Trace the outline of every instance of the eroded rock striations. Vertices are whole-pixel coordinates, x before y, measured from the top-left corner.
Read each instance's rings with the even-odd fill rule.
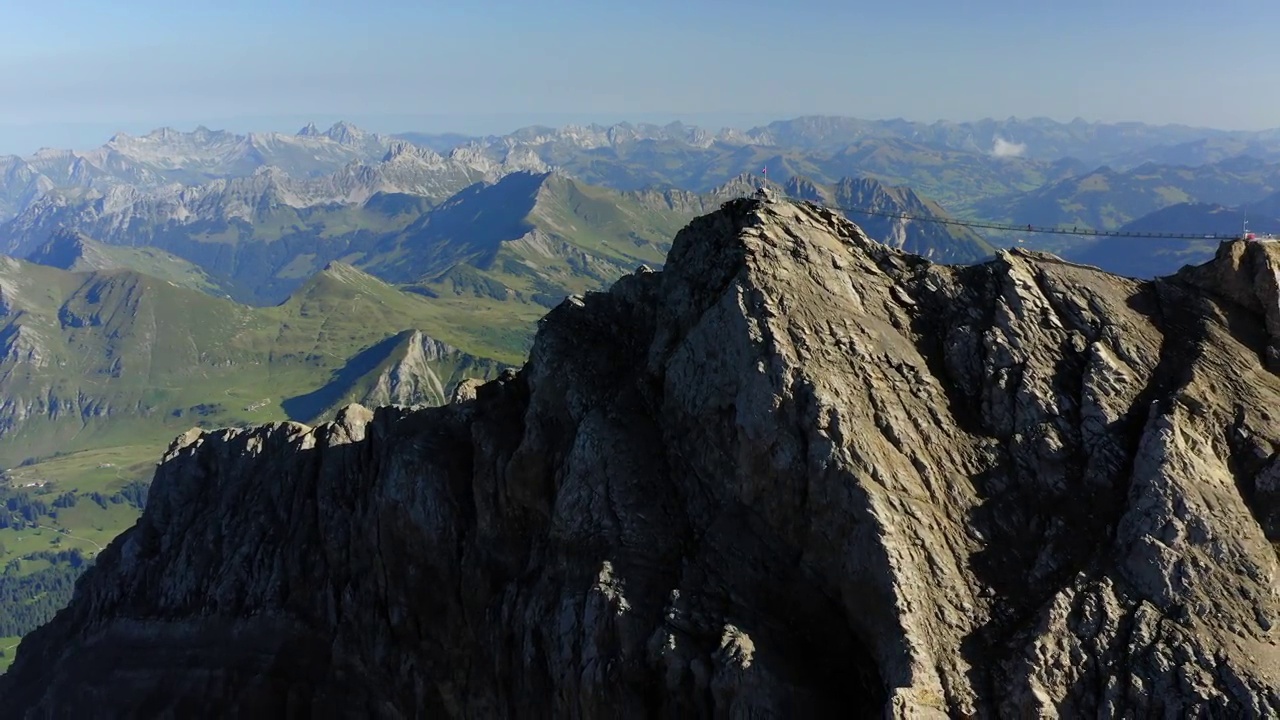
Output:
[[[140,523],[111,545],[81,582],[71,606],[24,642],[1,688],[6,709],[27,717],[80,716],[108,707],[118,716],[627,717],[1266,716],[1280,712],[1276,542],[1280,541],[1280,379],[1265,368],[1275,291],[1232,292],[1227,268],[1144,284],[1024,251],[968,268],[943,267],[869,241],[855,225],[815,205],[739,200],[693,222],[678,236],[664,272],[628,275],[608,292],[568,300],[547,316],[524,370],[457,393],[454,405],[422,410],[346,408],[335,422],[314,428],[292,424],[184,435],[165,456]]]

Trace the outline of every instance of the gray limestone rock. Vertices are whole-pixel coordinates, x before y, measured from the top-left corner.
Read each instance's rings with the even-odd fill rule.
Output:
[[[187,435],[175,442],[158,470],[144,516],[87,571],[69,608],[24,641],[0,689],[14,717],[84,717],[108,707],[118,717],[987,717],[1275,717],[1280,710],[1276,542],[1280,542],[1280,379],[1265,367],[1272,311],[1225,262],[1251,250],[1231,246],[1200,274],[1141,283],[1031,252],[1006,252],[985,265],[946,268],[872,242],[852,223],[814,205],[739,199],[691,223],[677,238],[664,271],[626,276],[608,292],[569,299],[546,317],[524,369],[458,392],[453,405],[424,409],[347,407],[333,423],[311,428],[291,423]]]

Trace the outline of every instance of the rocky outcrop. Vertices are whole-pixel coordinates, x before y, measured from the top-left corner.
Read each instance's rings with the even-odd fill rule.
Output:
[[[459,388],[454,405],[424,410],[346,408],[335,422],[313,428],[292,424],[184,435],[160,464],[143,519],[99,556],[67,610],[24,641],[0,691],[15,717],[80,716],[108,707],[118,716],[619,717],[1275,716],[1280,710],[1276,544],[1280,537],[1280,379],[1263,366],[1267,337],[1262,313],[1179,277],[1143,284],[1033,253],[1007,252],[979,267],[947,268],[872,242],[853,224],[818,206],[736,200],[690,224],[677,238],[664,271],[630,274],[607,292],[569,299],[546,317],[526,367],[479,387]]]
[[[942,207],[904,185],[892,186],[870,177],[847,177],[840,180],[831,191],[832,205],[841,208],[871,237],[887,245],[940,262],[973,262],[990,258],[995,249],[973,230],[954,221]],[[945,222],[922,220],[927,218],[939,218]]]
[[[490,378],[498,374],[502,366],[488,359],[474,357],[417,330],[403,332],[395,350],[392,362],[386,363],[362,396],[356,396],[360,404],[366,406],[437,406],[447,404],[460,393],[469,392],[461,386],[469,379]]]
[[[1269,341],[1266,350],[1266,359],[1269,367],[1275,372],[1280,372],[1280,242],[1268,240],[1255,242],[1235,242],[1222,244],[1213,262],[1184,269],[1180,274],[1185,280],[1225,297],[1262,316]]]

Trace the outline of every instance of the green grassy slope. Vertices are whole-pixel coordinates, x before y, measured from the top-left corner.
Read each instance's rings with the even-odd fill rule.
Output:
[[[674,235],[692,219],[692,214],[651,208],[624,194],[575,182],[560,176],[551,176],[543,186],[528,220],[539,232],[535,235],[505,246],[487,270],[518,291],[531,292],[550,286],[567,293],[579,293],[605,286],[642,264],[662,266]]]
[[[557,174],[515,173],[490,186],[478,186],[458,195],[405,231],[385,240],[360,264],[370,272],[394,281],[410,283],[420,292],[440,300],[447,306],[457,302],[481,312],[480,322],[498,322],[488,327],[516,329],[530,338],[535,320],[567,295],[602,288],[641,264],[660,266],[676,232],[694,216],[696,208],[673,209],[647,202],[644,196],[585,185]]]
[[[489,332],[469,332],[456,311],[445,304],[403,292],[349,266],[334,263],[277,307],[251,308],[129,271],[73,273],[6,259],[0,267],[0,352],[0,395],[7,401],[0,417],[0,467],[11,466],[27,458],[85,449],[142,444],[159,445],[194,425],[212,426],[286,419],[314,420],[290,414],[285,402],[326,385],[357,354],[406,329],[423,328],[460,348],[485,344],[471,339]]]
[[[359,205],[327,205],[298,209],[276,201],[255,204],[248,218],[221,219],[229,211],[216,203],[202,210],[202,219],[183,224],[152,225],[137,217],[128,240],[146,247],[128,248],[95,243],[82,236],[56,232],[44,245],[53,249],[35,255],[38,262],[75,270],[126,267],[252,305],[271,305],[284,301],[303,281],[334,260],[350,264],[395,283],[416,283],[450,293],[488,283],[470,270],[511,279],[525,295],[551,296],[598,286],[621,274],[612,266],[661,263],[663,255],[652,248],[666,246],[675,232],[694,216],[693,208],[658,207],[637,195],[590,186],[556,174],[516,172],[493,183],[475,183],[438,204],[424,197],[382,193]],[[553,260],[554,267],[528,274],[532,255]],[[514,251],[510,245],[524,238],[540,247]],[[478,295],[510,299],[495,285]],[[524,263],[525,268],[501,268],[508,262]],[[191,273],[203,273],[204,281],[188,278]],[[447,275],[461,262],[470,266]]]
[[[0,529],[0,543],[4,550],[0,565],[39,551],[57,549],[79,549],[87,558],[95,555],[123,529],[134,521],[140,508],[125,501],[110,502],[110,498],[120,493],[132,484],[148,484],[163,448],[151,445],[134,445],[70,453],[29,465],[7,469],[3,474],[11,495],[26,495],[44,498],[49,505],[61,494],[71,492],[83,500],[68,508],[56,509],[56,516],[44,515],[24,528],[11,525]],[[105,508],[92,500],[95,493],[108,499]],[[29,572],[40,567],[28,562],[22,571]]]
[[[15,656],[16,650],[21,637],[0,637],[0,672],[6,672],[11,665]]]
[[[509,341],[493,328],[475,324],[476,309],[404,292],[350,266],[334,262],[276,307],[253,308],[128,270],[72,272],[0,257],[0,635],[20,635],[48,619],[69,597],[72,580],[105,545],[136,520],[156,461],[173,437],[192,427],[214,427],[290,419],[313,423],[327,418],[345,403],[444,402],[455,384],[468,377],[491,378],[504,365],[455,348],[508,345],[513,363],[522,356],[521,339]],[[0,669],[12,659],[12,648],[0,657]],[[451,347],[415,329],[444,336]],[[509,313],[494,317],[511,324]]]
[[[149,243],[174,254],[200,267],[219,283],[234,299],[251,304],[274,304],[282,301],[305,279],[318,272],[332,260],[352,261],[363,256],[369,246],[382,236],[402,230],[431,209],[431,202],[427,198],[396,194],[379,194],[360,205],[329,205],[301,208],[279,205],[259,209],[252,220],[204,221],[159,229]]]
[[[194,264],[158,248],[117,246],[99,242],[79,232],[64,230],[58,232],[26,259],[30,262],[72,271],[83,271],[128,269],[181,286],[216,295],[224,295],[222,288],[202,270]]]
[[[1047,185],[1034,191],[985,201],[975,207],[975,215],[985,219],[1016,224],[1114,229],[1166,207],[1189,202],[1206,202],[1234,205],[1255,201],[1280,188],[1280,167],[1245,158],[1235,158],[1217,164],[1194,167],[1167,166],[1147,164],[1122,173],[1105,167],[1089,173]]]
[[[350,265],[335,261],[300,285],[280,305],[254,308],[129,270],[66,271],[0,257],[0,395],[8,402],[0,419],[0,462],[13,508],[0,520],[1,582],[12,590],[8,630],[25,633],[57,607],[68,576],[138,517],[137,489],[144,486],[165,444],[191,426],[213,427],[290,418],[307,422],[326,417],[346,402],[399,403],[407,394],[428,402],[443,402],[454,385],[465,377],[489,377],[524,358],[539,317],[566,295],[601,288],[643,263],[660,266],[675,234],[704,204],[687,197],[679,208],[648,195],[589,187],[556,175],[518,174],[494,185],[473,187],[431,213],[421,213],[372,252],[351,254],[391,278],[409,281],[418,292],[405,292]],[[283,236],[269,241],[258,240],[278,248],[287,244]],[[315,254],[292,261],[303,269]]]
[[[904,184],[958,211],[962,211],[987,198],[1030,191],[1071,174],[1073,169],[1068,163],[1048,163],[1017,158],[998,158],[983,154],[959,151],[897,139],[874,138],[856,142],[824,159],[820,164],[822,175],[809,175],[816,180],[834,183],[841,177],[854,175],[871,176],[889,184]]]
[[[195,209],[199,217],[184,223],[169,221],[163,209],[140,207],[123,228],[118,217],[99,218],[81,206],[71,205],[40,218],[32,227],[0,228],[0,237],[16,247],[32,246],[31,261],[71,270],[127,268],[250,304],[265,305],[281,303],[300,283],[334,260],[351,261],[360,257],[382,236],[400,231],[430,211],[433,201],[416,195],[378,193],[361,204],[333,204],[296,208],[265,195],[256,200],[239,196],[212,197]],[[247,213],[242,204],[253,201]]]
[[[18,638],[49,619],[70,599],[74,581],[112,539],[135,522],[146,500],[146,489],[159,455],[159,448],[142,445],[74,453],[0,473],[0,634],[10,639],[0,641],[0,673],[14,658]]]

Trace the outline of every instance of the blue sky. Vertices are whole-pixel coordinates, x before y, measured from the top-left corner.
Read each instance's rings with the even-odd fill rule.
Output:
[[[40,146],[94,147],[115,131],[140,132],[159,126],[292,130],[311,119],[324,125],[342,117],[378,130],[501,132],[532,123],[684,119],[708,125],[756,123],[804,114],[963,120],[1011,116],[1171,122],[1245,129],[1280,126],[1280,3],[1273,0],[911,0],[870,2],[823,0],[658,0],[618,3],[582,0],[344,1],[0,0],[0,152],[28,152]]]

